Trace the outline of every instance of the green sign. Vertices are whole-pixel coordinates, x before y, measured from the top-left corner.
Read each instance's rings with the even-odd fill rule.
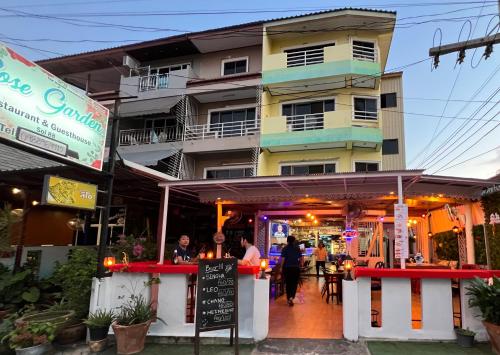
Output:
[[[0,43],[0,138],[13,141],[97,170],[102,170],[106,134],[109,114],[109,110],[86,96],[81,90],[66,83]]]

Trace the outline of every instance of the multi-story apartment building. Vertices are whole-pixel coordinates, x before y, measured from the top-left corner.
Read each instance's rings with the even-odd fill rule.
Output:
[[[318,174],[338,172],[405,169],[401,73],[384,74],[395,24],[395,13],[385,11],[341,9],[313,14],[253,23],[182,35],[94,52],[42,61],[41,65],[70,82],[90,91],[119,91],[121,96],[132,98],[122,100],[119,110],[120,126],[118,151],[121,157],[156,169],[182,179],[225,178],[264,175]]]

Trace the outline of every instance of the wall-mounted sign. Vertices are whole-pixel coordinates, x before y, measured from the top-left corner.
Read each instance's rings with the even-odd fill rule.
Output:
[[[394,220],[395,242],[395,258],[400,259],[404,259],[408,258],[409,249],[408,236],[408,228],[407,224],[408,216],[408,206],[405,204],[394,204]]]
[[[80,90],[66,83],[37,65],[23,57],[4,45],[0,44],[0,138],[12,141],[65,159],[100,171],[103,164],[105,140],[108,122],[109,110],[88,97]]]
[[[358,232],[357,230],[347,229],[346,230],[342,232],[342,237],[343,237],[347,240],[351,240],[351,239],[356,237],[358,236]]]
[[[97,190],[97,185],[89,184],[54,176],[46,175],[44,181],[44,185],[42,199],[42,204],[51,205],[89,210],[95,210],[96,206]]]

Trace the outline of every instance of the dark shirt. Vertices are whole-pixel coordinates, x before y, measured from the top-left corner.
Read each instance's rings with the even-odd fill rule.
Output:
[[[284,262],[283,266],[286,267],[299,267],[300,265],[300,259],[302,256],[302,254],[299,247],[295,245],[288,245],[283,248],[281,253],[281,257],[284,258]]]
[[[177,250],[177,256],[181,256],[183,261],[190,261],[190,260],[193,256],[192,252],[189,248],[189,247],[185,249],[181,248],[180,244],[179,246],[178,244],[175,249],[173,250]],[[174,255],[175,255],[175,251],[174,251]]]

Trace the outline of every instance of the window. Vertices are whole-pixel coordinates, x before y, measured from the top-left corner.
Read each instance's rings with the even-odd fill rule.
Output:
[[[330,46],[334,46],[334,42],[329,44],[326,44],[306,47],[290,49],[284,51],[287,55],[287,67],[303,66],[321,63],[325,62],[324,61],[324,48]]]
[[[219,131],[224,136],[240,135],[240,133],[245,131],[248,128],[255,128],[256,120],[256,107],[251,107],[249,108],[244,108],[231,110],[215,111],[210,112],[210,131]]]
[[[163,89],[168,87],[168,83],[169,75],[175,71],[184,70],[191,67],[189,63],[173,65],[168,66],[152,68],[147,67],[139,68],[140,77],[139,80],[139,91],[146,91],[150,90]]]
[[[248,58],[239,58],[237,59],[233,59],[223,60],[222,63],[222,74],[223,76],[239,74],[248,72]]]
[[[377,120],[377,99],[373,98],[366,98],[354,97],[354,119],[371,120]]]
[[[381,95],[381,108],[384,108],[397,107],[397,94],[395,93],[387,93]]]
[[[282,109],[282,115],[287,116],[287,126],[289,131],[299,131],[321,129],[323,128],[324,112],[335,111],[335,102],[332,98],[332,100],[315,101],[289,104],[283,104]]]
[[[207,168],[205,171],[205,179],[222,179],[231,178],[248,177],[253,176],[253,167],[229,167],[227,168]]]
[[[355,162],[355,172],[361,172],[378,171],[379,169],[379,164],[376,162]]]
[[[281,175],[309,175],[330,174],[336,172],[336,163],[318,163],[316,164],[308,164],[286,165],[281,165]]]
[[[383,141],[382,150],[382,154],[384,155],[388,155],[399,154],[399,152],[398,139],[384,139]]]
[[[375,62],[376,60],[376,55],[375,44],[374,42],[364,41],[355,41],[357,40],[353,41],[353,59],[365,61]]]

